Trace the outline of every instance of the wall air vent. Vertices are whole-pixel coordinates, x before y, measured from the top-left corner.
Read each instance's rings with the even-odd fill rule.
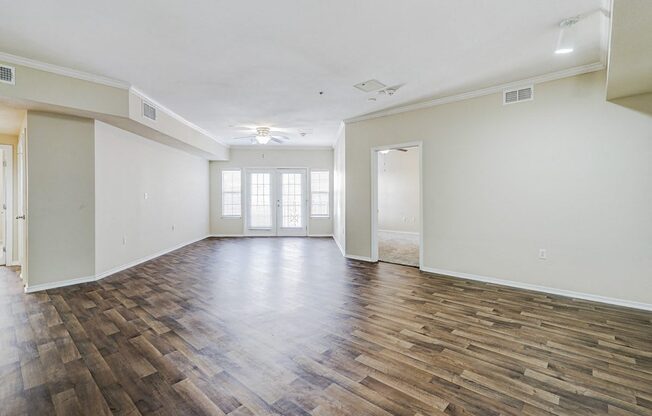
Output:
[[[503,90],[503,104],[505,105],[520,102],[533,100],[533,86],[529,86],[525,87],[520,87],[515,89]]]
[[[144,101],[143,102],[143,116],[151,120],[156,121],[157,117],[157,112],[156,107]]]
[[[0,65],[0,82],[8,84],[15,85],[15,68],[8,66],[4,65]]]

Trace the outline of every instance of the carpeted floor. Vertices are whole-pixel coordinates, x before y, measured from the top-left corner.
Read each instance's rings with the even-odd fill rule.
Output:
[[[379,260],[392,263],[413,266],[419,266],[419,236],[416,234],[409,234],[386,231],[378,231],[378,238]]]

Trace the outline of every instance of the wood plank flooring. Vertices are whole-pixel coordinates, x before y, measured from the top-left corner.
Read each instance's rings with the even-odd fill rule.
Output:
[[[652,313],[422,273],[413,268],[389,264],[371,264],[343,259],[332,239],[279,238],[207,239],[98,282],[25,295],[14,272],[4,267],[0,273],[0,415],[250,415],[267,414],[290,415],[652,415]]]

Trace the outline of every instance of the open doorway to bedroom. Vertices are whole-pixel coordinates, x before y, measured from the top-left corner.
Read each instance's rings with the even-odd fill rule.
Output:
[[[421,158],[419,145],[405,145],[385,148],[375,151],[375,207],[374,248],[375,260],[411,266],[419,267],[421,258],[421,182],[420,178]]]

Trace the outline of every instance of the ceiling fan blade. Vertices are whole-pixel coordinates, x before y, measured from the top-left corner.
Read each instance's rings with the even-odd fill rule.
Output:
[[[272,136],[271,141],[276,143],[280,144],[284,143],[282,141],[275,137],[273,137]]]
[[[230,139],[233,140],[250,139],[257,137],[254,135],[249,135],[247,136],[237,137]]]
[[[283,140],[291,140],[286,136],[273,135],[272,137],[271,135],[272,139]]]

